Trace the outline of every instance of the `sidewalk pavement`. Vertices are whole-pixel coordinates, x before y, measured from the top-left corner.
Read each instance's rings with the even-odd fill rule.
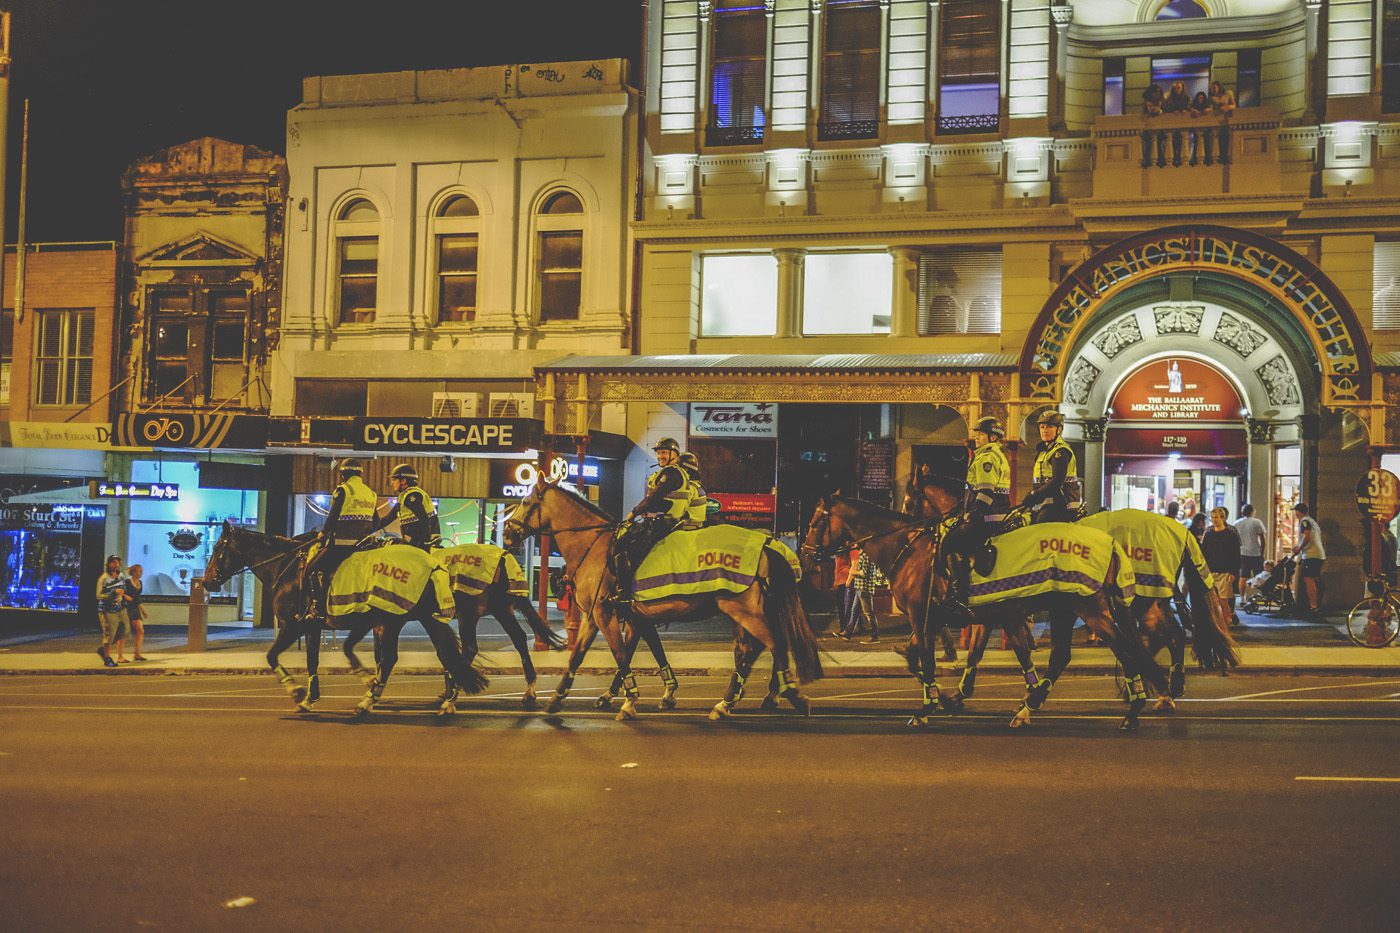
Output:
[[[268,674],[265,656],[274,636],[271,630],[211,626],[206,650],[192,653],[186,646],[186,629],[172,626],[148,626],[143,661],[106,668],[97,653],[97,634],[72,630],[33,632],[0,636],[0,674]],[[1400,646],[1374,650],[1353,645],[1347,638],[1341,618],[1317,624],[1244,615],[1245,625],[1236,630],[1243,662],[1236,674],[1400,675]],[[733,671],[730,624],[717,620],[675,627],[661,634],[671,663],[677,674],[727,676]],[[892,650],[906,641],[906,631],[886,631],[878,645],[843,641],[825,634],[817,637],[827,677],[907,676],[905,661]],[[481,653],[476,663],[490,675],[520,675],[521,661],[493,621],[480,624]],[[427,639],[413,627],[402,636],[396,674],[437,674],[441,669]],[[1070,674],[1112,674],[1116,664],[1108,649],[1083,645],[1084,629],[1078,628]],[[330,674],[350,671],[341,651],[343,635],[323,633],[320,672]],[[983,670],[1020,672],[1012,652],[998,649],[999,637],[995,631],[982,665]],[[533,651],[531,659],[541,676],[558,676],[567,668],[567,651]],[[595,642],[580,670],[585,673],[613,673],[614,665],[602,638]],[[283,654],[282,663],[298,673],[305,671],[304,650],[296,643]],[[646,676],[657,668],[644,646],[640,647],[635,671]],[[1033,658],[1042,671],[1048,663],[1048,647],[1038,647]],[[372,665],[372,647],[367,639],[357,650],[362,660]],[[1037,645],[1048,645],[1041,625],[1036,625]],[[828,623],[820,616],[814,618],[814,629],[824,631]],[[961,660],[939,665],[950,670],[961,666]],[[1188,650],[1188,667],[1194,665]]]

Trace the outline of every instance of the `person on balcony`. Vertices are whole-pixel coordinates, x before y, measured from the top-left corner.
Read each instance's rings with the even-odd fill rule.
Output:
[[[1159,167],[1165,165],[1165,131],[1144,129],[1141,135],[1142,143],[1142,167],[1146,168],[1152,165],[1154,161],[1153,151],[1156,146],[1156,163]],[[1153,83],[1144,91],[1142,101],[1142,114],[1144,118],[1152,118],[1163,114],[1163,94],[1159,85]]]
[[[1191,104],[1191,97],[1187,92],[1183,81],[1178,80],[1173,83],[1163,102],[1163,113],[1170,115],[1185,115],[1189,112]],[[1172,164],[1179,167],[1182,163],[1183,137],[1183,129],[1177,128],[1171,131],[1172,151]]]
[[[1195,94],[1190,106],[1190,113],[1194,116],[1200,116],[1208,114],[1213,110],[1213,106],[1206,92],[1202,91]]]
[[[1236,109],[1237,105],[1235,96],[1232,90],[1225,86],[1220,82],[1216,81],[1211,83],[1209,87],[1209,98],[1212,108],[1217,115],[1228,115]]]

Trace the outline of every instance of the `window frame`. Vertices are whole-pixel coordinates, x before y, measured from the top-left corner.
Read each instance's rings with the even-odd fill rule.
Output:
[[[1400,0],[1382,0],[1378,10],[1378,37],[1376,53],[1379,61],[1381,110],[1383,114],[1400,114]]]
[[[71,408],[92,404],[92,381],[95,374],[96,344],[96,316],[94,308],[56,308],[35,310],[34,343],[34,370],[31,382],[31,403],[33,407],[54,408]],[[85,317],[89,319],[92,341],[87,357],[68,351],[73,338],[73,323]],[[44,355],[44,341],[46,321],[61,315],[62,324],[59,341],[60,349],[58,356]],[[57,401],[46,401],[42,392],[45,364],[50,361],[58,363]],[[72,364],[84,361],[89,363],[86,398],[71,391],[74,387],[70,383],[76,380],[72,372]],[[77,337],[81,341],[81,329]]]
[[[0,312],[0,407],[9,407],[11,403],[15,332],[16,322],[14,308],[2,308]]]
[[[801,336],[805,338],[856,337],[884,338],[893,335],[894,296],[893,291],[894,259],[888,249],[839,249],[835,250],[809,250],[805,255],[803,263],[803,304],[801,316],[802,326]],[[884,330],[850,330],[830,331],[809,329],[810,316],[808,312],[808,278],[812,275],[813,259],[819,265],[822,260],[840,256],[864,256],[879,257],[888,265],[881,288],[889,290],[884,317],[889,321]],[[872,315],[872,321],[879,315]]]
[[[1005,253],[999,246],[976,245],[966,247],[929,249],[922,252],[917,269],[916,311],[916,334],[920,337],[975,336],[992,336],[1002,334],[1005,325],[1003,304],[1005,285]],[[958,254],[974,256],[981,254],[995,254],[997,258],[996,323],[995,329],[972,329],[974,313],[971,302],[988,296],[972,295],[965,307],[957,306],[958,322],[963,325],[961,329],[936,329],[929,326],[933,299],[944,293],[925,290],[926,282],[931,284],[936,272],[935,265],[941,257],[949,257],[948,265],[957,277],[955,265]],[[974,266],[968,272],[976,271],[976,263],[991,261],[988,255],[973,259]]]
[[[857,140],[879,139],[881,132],[882,100],[887,69],[881,67],[885,49],[885,17],[879,0],[825,0],[822,10],[820,68],[817,110],[818,119],[817,134],[818,141]],[[835,120],[831,118],[833,105],[830,75],[833,60],[849,59],[851,63],[846,73],[870,77],[870,88],[848,89],[847,101],[849,111],[866,103],[855,98],[867,92],[872,96],[868,102],[871,116],[861,120]],[[832,52],[831,45],[833,19],[858,10],[868,15],[873,14],[875,21],[875,45]],[[866,66],[861,65],[865,58],[873,54],[874,61]]]
[[[778,283],[779,269],[777,256],[771,251],[717,251],[698,253],[699,262],[698,275],[698,296],[699,302],[696,333],[699,339],[747,339],[775,337],[783,314],[779,306]],[[754,333],[715,333],[706,330],[710,319],[705,298],[706,263],[710,260],[728,258],[763,258],[772,264],[773,306],[773,323],[771,328]]]
[[[342,198],[335,208],[331,228],[330,247],[330,302],[327,316],[334,328],[346,327],[351,329],[372,327],[376,322],[381,299],[380,288],[381,259],[383,255],[383,212],[376,201],[363,192],[355,192]],[[374,282],[374,303],[367,315],[355,320],[346,320],[342,304],[344,297],[344,281],[348,278],[363,279],[372,278]],[[344,244],[354,240],[375,242],[375,268],[372,274],[343,272],[345,259]],[[376,216],[374,220],[347,220],[346,215],[362,200],[374,209]]]
[[[441,195],[437,200],[430,215],[429,232],[430,253],[429,258],[429,314],[433,325],[451,328],[466,328],[474,325],[481,310],[481,277],[483,240],[481,203],[479,199],[464,191],[452,190]],[[471,317],[464,320],[444,320],[442,315],[443,279],[445,275],[472,276],[476,285],[476,299],[471,311]],[[443,239],[455,236],[470,236],[475,239],[476,255],[475,265],[471,273],[443,272],[441,268],[441,252]],[[465,216],[444,216],[444,211],[459,198],[465,198],[473,205],[475,213]]]
[[[1006,25],[1003,21],[1003,7],[1008,5],[999,0],[943,0],[939,14],[937,43],[938,52],[935,79],[935,133],[944,136],[999,133],[1001,126],[1001,115],[1005,102],[1003,83],[1005,79],[1003,56],[1007,39]],[[968,115],[947,115],[943,113],[945,87],[949,86],[947,75],[949,56],[947,50],[955,48],[975,48],[972,42],[957,44],[949,42],[948,33],[955,9],[981,7],[984,13],[991,12],[995,24],[992,31],[996,62],[995,83],[997,89],[995,113]],[[954,87],[962,85],[972,86],[981,82],[963,81],[952,83]],[[986,73],[982,72],[965,72],[964,77]]]
[[[538,200],[532,218],[533,228],[532,237],[533,255],[531,259],[533,294],[531,304],[534,322],[541,327],[567,326],[579,323],[584,317],[586,287],[585,257],[587,253],[587,228],[590,215],[586,201],[577,190],[563,185],[548,189]],[[544,310],[545,274],[577,274],[579,300],[575,314],[570,317],[546,317]],[[547,271],[543,268],[546,238],[573,234],[579,238],[578,267],[563,267]],[[557,196],[569,194],[578,200],[581,213],[555,214],[547,213],[547,207]]]
[[[209,285],[179,285],[166,283],[147,287],[145,306],[149,332],[146,351],[145,401],[149,403],[159,400],[196,405],[220,403],[245,407],[250,376],[249,336],[253,318],[253,287],[249,281],[236,281]],[[166,319],[177,319],[188,329],[183,356],[161,355],[156,331]],[[217,356],[219,325],[227,325],[236,320],[241,330],[239,357]],[[215,395],[216,367],[237,364],[241,380],[237,392],[230,396]],[[181,358],[184,362],[184,378],[175,389],[161,391],[158,384],[158,371],[162,365],[172,365]],[[188,298],[187,311],[162,311],[160,299],[168,294]],[[217,308],[217,297],[241,298],[242,312],[231,312]]]
[[[770,114],[771,22],[762,0],[717,0],[711,10],[707,41],[708,58],[705,89],[706,94],[705,141],[706,146],[753,146],[762,145],[766,137]],[[761,122],[753,123],[733,121],[731,125],[720,125],[718,110],[715,105],[716,66],[737,62],[757,62],[762,84],[760,106]],[[721,24],[733,22],[745,16],[760,18],[763,25],[764,40],[758,53],[723,58],[719,55]],[[751,111],[747,119],[752,119]]]

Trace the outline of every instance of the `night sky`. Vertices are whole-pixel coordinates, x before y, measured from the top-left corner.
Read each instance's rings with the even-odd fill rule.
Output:
[[[285,153],[285,113],[300,100],[300,81],[305,76],[597,58],[627,57],[635,64],[641,41],[641,0],[379,0],[233,0],[229,2],[149,0],[0,0],[12,14],[9,162],[5,240],[15,242],[22,107],[30,99],[30,159],[27,239],[31,242],[121,239],[120,177],[125,167],[137,158],[188,139],[212,135]]]

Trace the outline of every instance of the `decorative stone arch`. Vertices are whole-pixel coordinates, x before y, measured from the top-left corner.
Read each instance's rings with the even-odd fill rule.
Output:
[[[1325,407],[1352,410],[1369,425],[1374,444],[1384,434],[1383,409],[1373,403],[1374,367],[1366,334],[1342,292],[1312,262],[1284,246],[1256,233],[1211,225],[1182,225],[1164,228],[1122,240],[1102,250],[1070,272],[1045,305],[1028,333],[1019,364],[1019,405],[1023,408],[1063,402],[1066,394],[1067,368],[1084,340],[1086,330],[1098,322],[1115,297],[1144,282],[1166,279],[1173,272],[1243,284],[1248,291],[1265,297],[1288,318],[1286,323],[1310,348],[1318,366],[1318,402]]]
[[[454,182],[435,192],[424,204],[424,218],[435,217],[446,201],[459,196],[466,196],[476,205],[479,215],[486,216],[494,213],[494,206],[488,191],[476,185],[462,182]]]
[[[1162,10],[1172,0],[1140,0],[1138,7],[1137,22],[1154,22]],[[1228,0],[1193,0],[1204,11],[1206,18],[1216,18],[1231,16]]]

